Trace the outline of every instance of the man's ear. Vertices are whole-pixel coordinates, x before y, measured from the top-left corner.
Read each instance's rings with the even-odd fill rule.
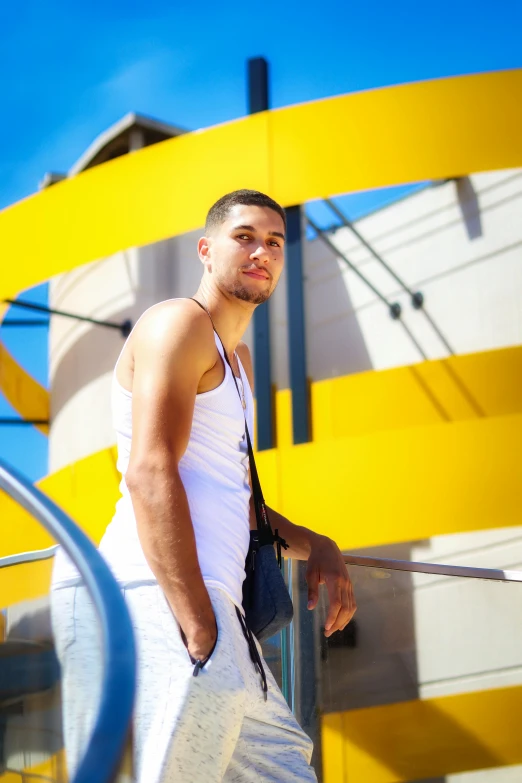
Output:
[[[208,266],[210,262],[210,251],[211,239],[208,237],[201,237],[198,242],[198,254],[201,262],[206,266]]]

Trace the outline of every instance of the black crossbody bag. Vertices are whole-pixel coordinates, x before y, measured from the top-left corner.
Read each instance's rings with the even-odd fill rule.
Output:
[[[249,548],[245,564],[246,576],[243,585],[243,603],[246,625],[257,638],[261,642],[276,634],[288,625],[293,617],[293,605],[281,569],[281,548],[288,548],[286,542],[271,528],[258,474],[245,413],[245,435],[247,443],[252,487],[252,493],[258,530],[251,530]],[[237,381],[225,348],[214,326],[211,315],[201,303],[194,299],[196,303],[206,311],[223,348],[224,357],[231,371],[240,400],[241,396]],[[275,543],[277,550],[277,557],[274,547]]]

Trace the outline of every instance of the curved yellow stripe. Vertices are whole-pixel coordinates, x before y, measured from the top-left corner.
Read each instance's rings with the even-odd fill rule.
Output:
[[[63,749],[52,755],[46,760],[30,767],[25,767],[19,772],[11,770],[0,776],[0,783],[25,783],[28,781],[48,781],[51,783],[67,783],[67,780],[65,751]]]
[[[18,364],[0,340],[0,390],[12,406],[25,419],[49,419],[50,404],[48,391],[42,386]],[[0,325],[9,306],[0,302]],[[35,425],[44,434],[48,434],[48,425]]]
[[[514,686],[422,700],[402,702],[332,714],[322,715],[322,750],[324,783],[339,783],[344,780],[353,783],[396,783],[403,781],[432,779],[474,770],[522,764],[522,744],[520,740],[520,716],[522,712],[522,686]],[[497,777],[492,773],[490,779],[494,781]]]
[[[9,402],[24,419],[49,419],[49,392],[31,376],[12,356],[0,341],[0,390]],[[49,429],[47,425],[35,425],[42,433],[47,434]]]
[[[37,561],[6,567],[0,569],[0,609],[4,609],[17,603],[43,597],[49,593],[52,573],[53,559]]]
[[[0,298],[10,296],[49,277],[130,246],[140,246],[202,226],[207,208],[221,193],[245,186],[267,191],[285,206],[343,192],[522,165],[522,69],[410,84],[342,96],[259,114],[195,133],[183,135],[88,170],[0,212],[0,256],[14,261],[2,274]]]

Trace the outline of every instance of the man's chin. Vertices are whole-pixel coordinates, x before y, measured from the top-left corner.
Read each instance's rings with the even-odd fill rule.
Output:
[[[261,304],[268,300],[271,294],[271,291],[253,291],[241,286],[234,289],[230,292],[234,297],[242,301],[257,305]]]

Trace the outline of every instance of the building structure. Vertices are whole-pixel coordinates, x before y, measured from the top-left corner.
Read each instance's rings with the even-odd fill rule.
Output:
[[[479,421],[489,416],[480,398],[487,386],[493,394],[502,387],[506,364],[521,366],[522,322],[520,317],[522,226],[520,216],[522,169],[482,173],[437,183],[357,221],[357,230],[412,290],[423,292],[428,320],[423,309],[411,308],[410,297],[347,227],[332,229],[328,235],[332,248],[320,238],[305,240],[306,218],[303,212],[305,324],[308,373],[318,402],[328,381],[342,382],[352,409],[347,434],[367,439],[373,434],[409,428],[422,439],[419,429],[453,421]],[[487,643],[498,607],[496,599],[489,608],[488,622],[476,625],[472,655],[457,656],[440,666],[434,625],[419,624],[419,618],[446,617],[446,626],[460,622],[466,606],[488,606],[492,587],[472,585],[467,593],[455,582],[406,576],[398,584],[403,596],[394,610],[405,633],[398,646],[405,650],[404,658],[381,647],[381,664],[371,670],[373,686],[368,688],[365,659],[372,651],[381,613],[360,618],[358,650],[333,648],[320,666],[324,710],[363,708],[520,683],[521,662],[510,637],[502,654]],[[90,324],[54,319],[50,334],[51,402],[50,465],[53,472],[114,444],[109,407],[112,372],[123,343],[121,335]],[[161,299],[193,295],[202,272],[195,248],[202,229],[144,247],[129,249],[54,279],[51,284],[50,306],[109,321],[136,320],[145,309]],[[353,526],[372,525],[378,547],[356,547],[357,553],[396,556],[408,560],[439,560],[496,567],[522,566],[522,527],[512,527],[511,516],[474,533],[472,518],[461,532],[457,518],[449,521],[444,535],[409,541],[399,534],[388,543],[376,519],[354,521]],[[272,373],[281,409],[289,386],[287,291],[285,274],[270,305]],[[452,359],[440,333],[457,357],[487,364],[490,350],[496,353],[498,375],[478,387],[450,368]],[[346,266],[345,255],[387,299],[402,305],[402,320],[392,320],[385,304]],[[417,391],[394,399],[391,393],[405,366],[413,376]],[[382,595],[381,582],[363,585],[361,600],[373,605]],[[332,404],[331,439],[346,429],[346,421],[336,421],[343,394]],[[438,464],[428,458],[426,469],[436,483]],[[409,477],[403,477],[403,503],[407,503]],[[281,411],[277,417],[279,440],[284,439]],[[370,463],[374,484],[379,485],[378,467]],[[350,547],[352,523],[346,525],[345,543]],[[518,601],[513,604],[513,624],[520,607]],[[253,351],[252,330],[245,337]],[[458,637],[460,629],[456,626],[448,635]],[[330,691],[326,683],[333,680],[337,686]],[[118,141],[110,134],[108,145]],[[368,634],[370,648],[362,642]],[[418,345],[429,359],[426,364]]]
[[[329,247],[320,237],[303,243],[306,345],[311,404],[311,442],[293,446],[288,365],[288,291],[284,277],[270,306],[277,439],[275,449],[258,454],[268,501],[293,518],[334,536],[343,550],[390,554],[406,559],[440,559],[499,567],[520,567],[520,511],[514,490],[521,403],[515,386],[521,375],[520,271],[522,170],[494,170],[443,181],[356,222],[357,230],[414,291],[423,292],[431,323],[420,309],[410,309],[409,297],[346,226],[328,233]],[[410,731],[398,744],[403,748],[416,747],[415,720],[419,707],[435,712],[453,696],[461,715],[478,706],[485,713],[500,690],[500,707],[519,703],[521,665],[516,618],[521,597],[512,590],[508,602],[485,586],[469,593],[445,580],[406,576],[383,592],[386,581],[360,577],[357,631],[324,648],[321,662],[317,635],[314,671],[319,675],[318,699],[322,710],[325,781],[346,778],[376,783],[418,779],[393,766],[393,749],[375,739],[364,720],[384,726],[390,715]],[[109,409],[111,372],[123,342],[117,330],[55,319],[51,328],[51,403],[50,462],[53,475],[69,471],[77,483],[74,516],[97,538],[109,520],[118,477],[104,461],[103,514],[95,518],[88,480],[97,475],[93,454],[111,455],[113,440]],[[50,305],[102,320],[135,322],[145,308],[163,298],[193,294],[200,275],[195,249],[197,230],[100,259],[52,280]],[[467,768],[445,747],[422,748],[432,772],[445,762],[452,783],[468,768],[467,781],[516,781],[521,769],[478,770],[522,761],[508,752],[484,751],[479,741],[465,745]],[[80,169],[130,149],[134,120],[106,136],[81,162]],[[391,320],[385,304],[345,267],[347,257],[386,299],[402,304],[402,319]],[[297,670],[310,656],[310,635],[296,638]],[[455,749],[464,738],[460,723],[440,733]],[[510,749],[516,740],[509,713],[500,725]],[[313,684],[303,674],[297,702]],[[334,771],[329,761],[340,746],[342,759]],[[9,608],[7,634],[16,612]],[[444,655],[437,654],[442,638]]]

